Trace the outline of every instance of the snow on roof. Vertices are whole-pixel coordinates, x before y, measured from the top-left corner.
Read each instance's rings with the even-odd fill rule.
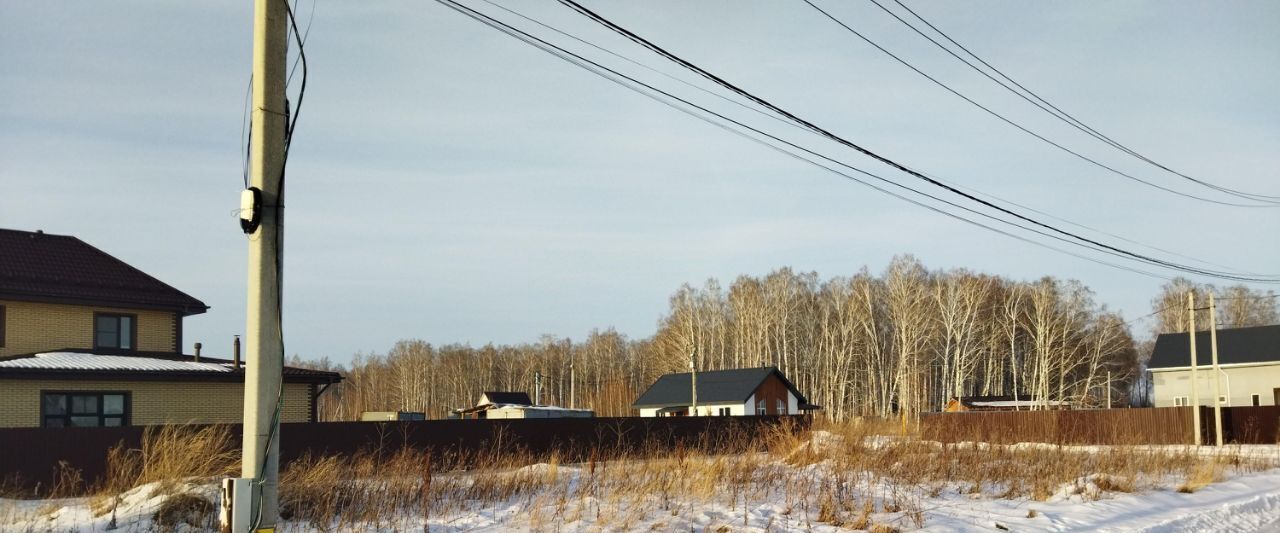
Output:
[[[498,409],[507,408],[511,409],[532,410],[561,411],[568,411],[589,412],[589,409],[579,409],[548,405],[532,405],[510,404],[495,404],[493,408]]]
[[[175,360],[147,357],[65,352],[37,353],[33,356],[0,361],[0,368],[12,368],[58,370],[88,370],[149,371],[170,372],[175,371],[198,372],[233,372],[232,368],[225,364]]]
[[[973,406],[994,407],[1026,407],[1042,405],[1069,405],[1069,402],[1063,401],[1046,401],[1024,400],[1018,400],[1014,401],[975,401],[968,403]]]
[[[471,412],[484,410],[501,409],[536,410],[553,411],[592,412],[590,409],[579,409],[548,405],[533,405],[513,404],[487,403],[468,408],[461,408],[453,410],[458,413],[467,412]]]

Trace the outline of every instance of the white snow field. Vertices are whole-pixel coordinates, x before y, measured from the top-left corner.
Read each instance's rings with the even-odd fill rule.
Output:
[[[373,510],[357,521],[335,518],[330,524],[298,519],[283,522],[281,531],[693,531],[912,531],[949,532],[991,531],[1241,532],[1280,530],[1280,446],[1232,446],[1225,449],[1174,447],[1057,447],[1027,444],[1002,447],[970,444],[950,447],[954,450],[1001,449],[1002,454],[1051,449],[1054,454],[1174,453],[1193,462],[1198,454],[1208,464],[1227,465],[1213,479],[1189,489],[1185,473],[1152,474],[1125,491],[1114,473],[1098,472],[1066,482],[1038,498],[1015,495],[998,482],[975,490],[969,482],[892,479],[869,472],[848,472],[837,458],[806,462],[762,453],[746,456],[616,461],[607,466],[539,464],[487,473],[444,473],[431,478],[432,487],[461,487],[454,495],[459,501],[433,507],[429,513],[411,510]],[[213,526],[214,512],[192,519],[193,525],[155,522],[154,514],[172,494],[193,494],[217,507],[216,480],[192,480],[166,490],[150,483],[114,497],[91,497],[49,500],[0,499],[0,531],[31,532],[103,531],[203,531]],[[516,490],[501,497],[464,500],[468,489],[506,479]],[[690,485],[634,490],[651,482],[665,470],[687,468],[690,474],[663,478]],[[902,441],[882,437],[867,440],[865,451],[904,445]],[[810,449],[840,445],[838,436],[815,434]],[[388,483],[378,478],[351,482],[373,492]],[[947,460],[942,445],[914,442],[918,449],[943,450],[928,460]],[[700,490],[693,488],[705,474],[721,477]],[[909,460],[900,456],[886,471],[895,471]]]

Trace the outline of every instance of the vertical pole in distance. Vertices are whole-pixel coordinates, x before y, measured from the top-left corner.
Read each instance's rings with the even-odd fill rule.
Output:
[[[696,363],[696,351],[691,349],[690,354],[689,365],[691,372],[691,409],[690,416],[697,416],[697,386]]]
[[[1107,371],[1106,400],[1106,408],[1110,410],[1113,406],[1112,401],[1112,381],[1111,372],[1110,370]]]
[[[261,190],[260,224],[249,236],[247,321],[245,330],[246,356],[242,477],[254,479],[254,502],[251,521],[260,529],[273,529],[278,517],[279,422],[276,414],[280,396],[283,356],[280,319],[280,264],[283,229],[281,189],[286,129],[287,12],[284,0],[256,0],[254,4],[252,117],[250,163],[252,186]]]
[[[1195,335],[1196,331],[1195,320],[1194,292],[1188,291],[1188,298],[1189,324],[1190,358],[1191,402],[1193,421],[1193,444],[1197,446],[1202,444],[1200,405],[1198,393],[1197,356]]]
[[[1213,293],[1211,291],[1209,295],[1210,327],[1210,340],[1214,378],[1214,402],[1215,444],[1219,447],[1223,446],[1223,428],[1221,406],[1221,370],[1219,366],[1216,333],[1216,307]]]

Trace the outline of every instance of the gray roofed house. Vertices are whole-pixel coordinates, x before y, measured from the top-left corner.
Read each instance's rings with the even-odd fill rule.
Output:
[[[1217,331],[1219,358],[1219,364],[1233,364],[1275,362],[1280,362],[1280,325],[1263,326],[1223,329]],[[1158,336],[1152,355],[1147,368],[1173,368],[1190,366],[1190,345],[1187,332],[1162,334]],[[1210,331],[1197,331],[1196,336],[1197,362],[1201,365],[1211,365]]]
[[[487,403],[494,404],[532,405],[532,401],[526,392],[512,392],[490,391],[483,392],[480,399],[476,405],[482,405]]]
[[[1210,331],[1196,331],[1197,391],[1201,405],[1212,405],[1215,382],[1222,392],[1221,402],[1226,406],[1280,405],[1280,325],[1221,329],[1217,331],[1218,357],[1221,372],[1215,375],[1212,368],[1212,351]],[[1159,334],[1147,366],[1152,375],[1154,403],[1155,407],[1186,406],[1192,403],[1190,341],[1186,332]]]
[[[697,416],[793,415],[819,407],[809,404],[804,395],[775,367],[755,368],[697,372]],[[663,375],[647,389],[632,405],[643,417],[664,416],[687,416],[691,414],[694,377],[690,372]]]
[[[502,419],[515,418],[519,419],[538,418],[594,418],[594,412],[588,409],[577,409],[546,405],[534,405],[526,392],[510,392],[490,391],[482,393],[476,405],[468,408],[455,409],[450,416],[463,419]]]

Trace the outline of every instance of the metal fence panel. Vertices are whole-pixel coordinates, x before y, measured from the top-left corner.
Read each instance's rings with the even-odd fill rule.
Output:
[[[581,461],[593,456],[602,459],[622,454],[661,452],[687,447],[730,453],[759,440],[759,436],[781,424],[808,424],[807,417],[750,416],[746,417],[592,418],[291,423],[281,425],[281,464],[287,466],[288,462],[304,455],[344,455],[362,452],[394,453],[408,447],[431,452],[434,457],[463,454],[528,453],[536,456],[556,453],[562,462]],[[38,492],[52,484],[60,462],[78,470],[89,487],[106,475],[106,455],[113,446],[140,449],[145,427],[136,426],[113,428],[0,428],[0,482],[8,487]],[[235,447],[241,444],[241,425],[227,425]]]

